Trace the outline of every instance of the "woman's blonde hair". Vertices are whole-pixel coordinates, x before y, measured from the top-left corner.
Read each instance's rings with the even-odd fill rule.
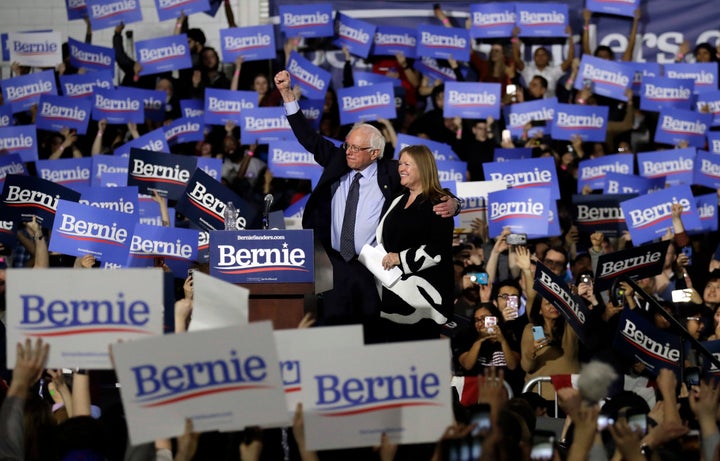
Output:
[[[441,201],[441,197],[447,195],[445,191],[441,188],[438,176],[438,172],[434,156],[428,147],[424,145],[412,145],[404,148],[400,151],[400,157],[405,153],[411,157],[416,164],[419,171],[422,193],[425,198],[433,203],[437,203]]]

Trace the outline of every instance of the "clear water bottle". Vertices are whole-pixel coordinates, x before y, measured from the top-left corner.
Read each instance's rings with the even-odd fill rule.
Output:
[[[238,212],[233,203],[230,200],[226,205],[224,212],[224,220],[225,230],[237,230],[237,224]]]

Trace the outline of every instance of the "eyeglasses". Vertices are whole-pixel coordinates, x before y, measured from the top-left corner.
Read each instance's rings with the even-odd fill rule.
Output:
[[[565,266],[567,264],[564,262],[558,261],[546,258],[543,261],[544,264],[549,267],[561,268]]]
[[[357,153],[363,151],[371,150],[375,149],[371,146],[366,147],[362,147],[345,142],[340,146],[342,150],[347,151],[349,150],[352,153]]]
[[[486,316],[481,316],[483,317],[475,318],[474,317],[474,322],[477,323],[484,323]]]
[[[695,317],[686,317],[686,321],[688,321],[693,320],[697,322],[701,321],[701,317],[697,317],[697,316]]]
[[[504,293],[502,294],[498,294],[498,298],[502,298],[502,299],[506,300],[510,297],[515,297],[519,296],[515,294],[510,294]]]

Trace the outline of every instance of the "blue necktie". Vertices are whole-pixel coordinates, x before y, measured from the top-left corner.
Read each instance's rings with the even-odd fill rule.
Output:
[[[350,261],[355,255],[355,238],[354,234],[358,203],[359,201],[359,182],[363,175],[358,172],[355,175],[348,192],[347,200],[340,237],[340,253],[345,261]]]

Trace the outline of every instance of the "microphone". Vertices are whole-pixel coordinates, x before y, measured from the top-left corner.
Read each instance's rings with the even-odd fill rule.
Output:
[[[264,202],[263,223],[263,227],[265,230],[269,229],[269,220],[268,215],[274,201],[274,198],[272,194],[266,194],[264,198]]]

